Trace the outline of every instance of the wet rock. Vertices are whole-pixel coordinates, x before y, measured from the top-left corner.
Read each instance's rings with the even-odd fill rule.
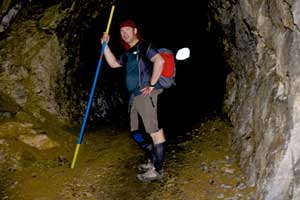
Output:
[[[234,161],[235,160],[229,157],[230,156],[225,156],[225,164],[232,164]]]
[[[4,151],[0,150],[0,163],[5,161],[6,153]]]
[[[15,117],[15,113],[9,112],[0,112],[0,120],[3,119],[7,118],[11,118]]]
[[[7,140],[4,139],[0,139],[0,145],[4,146],[8,146],[9,145],[7,141]]]
[[[33,132],[32,131],[33,124],[32,123],[28,123],[10,122],[6,122],[1,124],[0,125],[0,137],[9,137],[16,136],[20,134],[29,133]]]
[[[10,25],[12,21],[20,10],[21,10],[22,6],[22,1],[19,2],[11,8],[8,12],[2,19],[0,25],[0,33],[5,31]]]
[[[203,162],[201,162],[200,167],[200,168],[203,172],[208,173],[210,172],[209,168],[207,164]]]
[[[223,167],[222,170],[223,171],[226,173],[230,174],[234,174],[234,172],[235,170],[231,168],[225,167]]]
[[[56,142],[47,137],[47,135],[41,134],[39,135],[20,135],[18,138],[18,139],[26,144],[27,144],[40,150],[45,150],[57,147],[60,145]]]
[[[247,185],[244,183],[239,183],[238,182],[237,187],[239,190],[243,190],[247,188]]]
[[[233,187],[233,186],[226,184],[221,184],[221,188],[228,189],[232,189]]]

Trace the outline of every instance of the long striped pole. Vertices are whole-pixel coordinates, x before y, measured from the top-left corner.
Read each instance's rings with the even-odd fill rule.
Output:
[[[94,93],[97,81],[103,58],[104,50],[106,46],[106,42],[103,42],[102,47],[100,58],[98,64],[98,65],[94,79],[94,80],[88,103],[88,104],[84,118],[81,129],[77,144],[73,159],[71,166],[72,170],[74,168],[77,157],[79,150],[80,146],[82,142],[83,137],[86,123],[89,113],[90,108],[92,103]],[[112,6],[108,23],[106,31],[107,35],[109,32],[113,14],[115,7],[113,4]]]

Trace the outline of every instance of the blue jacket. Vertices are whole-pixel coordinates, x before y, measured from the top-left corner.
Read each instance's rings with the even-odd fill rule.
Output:
[[[121,55],[120,62],[120,64],[125,66],[126,68],[126,85],[129,92],[135,95],[137,95],[141,94],[140,90],[145,87],[149,85],[152,74],[153,69],[153,65],[151,61],[150,60],[154,55],[158,53],[159,52],[155,49],[151,47],[151,48],[144,42],[139,42],[138,44],[128,50],[128,51]]]

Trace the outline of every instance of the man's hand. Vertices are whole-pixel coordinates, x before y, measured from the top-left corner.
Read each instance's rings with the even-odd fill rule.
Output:
[[[101,39],[101,44],[103,44],[103,42],[109,43],[108,42],[110,37],[109,36],[106,32],[104,32]]]
[[[143,96],[145,96],[150,95],[150,94],[154,88],[155,87],[149,86],[146,87],[141,90]]]

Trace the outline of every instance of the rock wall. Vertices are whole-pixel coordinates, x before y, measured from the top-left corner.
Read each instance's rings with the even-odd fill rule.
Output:
[[[220,44],[224,50],[224,55],[232,71],[228,76],[227,83],[227,91],[225,103],[225,108],[234,126],[233,146],[239,153],[240,162],[250,178],[250,184],[257,186],[257,199],[274,200],[300,199],[300,181],[299,177],[300,161],[300,89],[299,85],[300,79],[299,57],[300,33],[300,0],[275,1],[263,0],[258,1],[244,0],[215,0],[209,2],[210,31],[223,34]]]
[[[35,1],[28,4],[22,8],[9,28],[4,32],[0,34],[0,86],[2,95],[0,101],[0,116],[13,116],[20,112],[26,113],[42,121],[46,120],[49,114],[58,118],[65,122],[73,122],[76,124],[80,123],[84,115],[92,83],[90,79],[93,75],[97,66],[101,46],[99,40],[100,34],[90,31],[96,27],[92,27],[97,23],[102,20],[98,18],[105,7],[110,8],[109,2],[87,1],[80,2],[64,0],[65,1],[51,1],[41,2]],[[104,120],[109,121],[109,111],[123,103],[123,100],[119,91],[111,89],[108,83],[104,88],[101,84],[111,78],[108,74],[103,78],[99,76],[98,84],[96,89],[93,103],[90,114],[90,119],[95,121]],[[14,100],[9,103],[17,106],[8,106],[7,102]],[[92,51],[95,55],[91,54]]]
[[[7,37],[0,41],[1,50],[0,51],[1,62],[0,85],[1,91],[14,99],[17,104],[25,110],[30,111],[33,115],[39,119],[44,119],[40,114],[40,108],[55,115],[58,115],[59,111],[58,105],[55,99],[55,89],[59,87],[59,79],[61,79],[64,74],[64,66],[67,60],[67,57],[63,46],[60,44],[56,35],[44,31],[49,28],[44,24],[46,19],[42,17],[38,22],[34,16],[32,19],[24,20],[24,17],[21,22],[20,19],[14,24]],[[52,19],[54,21],[54,15]]]
[[[0,17],[4,16],[4,15],[8,10],[10,6],[11,6],[13,2],[10,0],[4,0],[0,2]]]

